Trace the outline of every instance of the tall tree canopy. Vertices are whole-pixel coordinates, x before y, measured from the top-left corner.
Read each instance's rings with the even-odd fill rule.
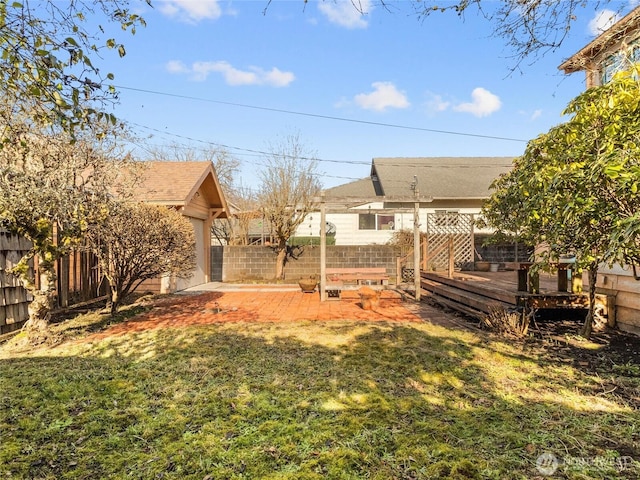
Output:
[[[107,206],[122,166],[128,163],[128,159],[119,146],[117,128],[106,122],[92,126],[91,131],[82,129],[75,142],[70,142],[66,134],[56,133],[49,129],[37,130],[28,120],[19,130],[16,123],[6,132],[4,144],[0,150],[0,225],[30,240],[34,246],[22,260],[15,271],[34,298],[30,305],[29,325],[35,333],[46,328],[55,293],[55,262],[79,244],[88,226],[102,221],[108,213]],[[40,288],[28,267],[29,260],[38,256],[40,274]]]
[[[112,115],[104,113],[100,108],[102,102],[114,100],[116,91],[104,82],[113,79],[113,74],[101,72],[97,64],[102,51],[106,49],[115,50],[122,57],[126,53],[124,45],[111,37],[105,38],[106,23],[117,23],[123,30],[135,33],[137,27],[144,24],[144,19],[128,10],[129,0],[67,0],[62,2],[54,0],[36,1],[0,1],[0,92],[4,95],[17,100],[12,111],[31,116],[39,123],[55,124],[71,134],[77,128],[101,119],[106,116],[115,121]],[[2,121],[10,123],[11,117],[5,117]]]
[[[493,187],[495,191],[482,210],[485,221],[500,233],[517,235],[530,244],[547,243],[548,249],[546,255],[538,260],[543,265],[556,260],[560,254],[572,253],[576,255],[577,267],[589,269],[590,310],[582,333],[587,337],[591,332],[594,311],[595,285],[599,266],[603,264],[640,264],[640,197],[637,192],[640,184],[640,88],[637,68],[617,74],[609,84],[587,90],[569,103],[564,113],[571,116],[570,120],[529,142],[524,155],[515,160],[513,170],[495,181]]]
[[[55,292],[54,287],[55,262],[81,240],[88,226],[102,220],[107,213],[106,204],[121,163],[126,162],[126,156],[118,146],[119,137],[126,133],[112,114],[106,113],[105,104],[115,100],[115,91],[106,82],[114,77],[100,70],[97,64],[104,50],[116,50],[120,56],[126,55],[124,45],[106,34],[108,22],[134,34],[137,26],[144,25],[143,19],[128,10],[128,0],[24,1],[0,1],[0,221],[2,226],[31,240],[34,246],[16,270],[33,296],[28,324],[35,333],[46,327]],[[27,267],[29,259],[37,255],[41,274],[40,289]]]

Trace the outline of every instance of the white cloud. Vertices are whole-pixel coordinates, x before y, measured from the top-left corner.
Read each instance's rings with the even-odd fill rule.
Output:
[[[176,74],[187,73],[188,73],[189,69],[180,61],[176,60],[174,60],[167,62],[165,66],[166,70],[170,73]]]
[[[534,113],[530,116],[530,120],[535,120],[541,116],[542,114],[542,110],[540,109],[538,109],[533,112]]]
[[[337,0],[335,1],[323,1],[318,3],[318,10],[327,17],[329,21],[343,27],[350,29],[365,28],[369,25],[365,16],[372,8],[370,0]]]
[[[405,94],[397,89],[391,82],[374,82],[371,86],[375,89],[370,93],[365,93],[359,94],[354,97],[354,102],[360,107],[367,110],[380,111],[384,111],[388,108],[408,108],[410,104]]]
[[[222,11],[217,0],[158,0],[156,4],[161,13],[167,16],[191,23],[195,23],[204,20],[216,20],[222,15]]]
[[[241,70],[234,67],[229,63],[225,61],[207,62],[204,61],[194,62],[190,68],[179,61],[174,60],[166,63],[166,68],[169,73],[180,74],[189,74],[194,81],[205,81],[211,73],[221,73],[227,84],[232,86],[249,85],[265,85],[275,87],[285,87],[295,80],[295,75],[290,72],[285,72],[275,67],[268,71],[266,71],[258,67],[252,66],[245,70]]]
[[[594,18],[589,22],[588,27],[591,34],[595,36],[599,35],[609,28],[620,19],[620,14],[608,9],[604,9],[596,12]]]
[[[470,113],[477,117],[485,117],[499,110],[502,104],[500,98],[496,95],[481,87],[477,87],[471,92],[472,101],[467,103],[462,103],[454,107],[455,111]]]
[[[431,92],[427,92],[428,99],[426,102],[426,107],[429,113],[437,113],[445,111],[451,106],[451,102],[444,100],[442,96]]]

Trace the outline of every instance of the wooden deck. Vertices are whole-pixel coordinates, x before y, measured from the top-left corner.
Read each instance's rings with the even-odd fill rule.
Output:
[[[530,293],[518,290],[518,271],[480,272],[454,272],[453,278],[448,278],[446,272],[421,272],[421,286],[432,298],[445,305],[472,316],[481,317],[490,311],[493,306],[502,306],[506,308],[543,309],[567,309],[586,308],[588,304],[586,274],[583,278],[585,293],[558,292],[558,281],[555,275],[543,273],[539,276],[540,293]]]

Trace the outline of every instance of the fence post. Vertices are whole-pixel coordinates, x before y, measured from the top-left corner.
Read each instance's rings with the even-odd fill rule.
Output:
[[[455,259],[454,240],[452,235],[450,235],[448,241],[448,278],[453,278],[454,274],[454,265]]]

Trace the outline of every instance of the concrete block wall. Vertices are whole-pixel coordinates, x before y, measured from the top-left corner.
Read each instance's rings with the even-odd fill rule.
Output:
[[[211,260],[210,276],[210,280],[216,282],[222,281],[223,275],[224,246],[212,246],[211,249],[210,262]]]
[[[269,281],[275,279],[276,253],[268,246],[213,246],[212,251],[211,278],[217,281],[232,282],[255,281]],[[386,245],[364,245],[362,246],[327,246],[327,267],[385,267],[391,278],[395,278],[396,272],[396,258],[401,254],[398,248]],[[285,281],[294,283],[313,274],[320,275],[320,246],[306,246],[294,251],[295,258],[289,258],[285,267]]]

